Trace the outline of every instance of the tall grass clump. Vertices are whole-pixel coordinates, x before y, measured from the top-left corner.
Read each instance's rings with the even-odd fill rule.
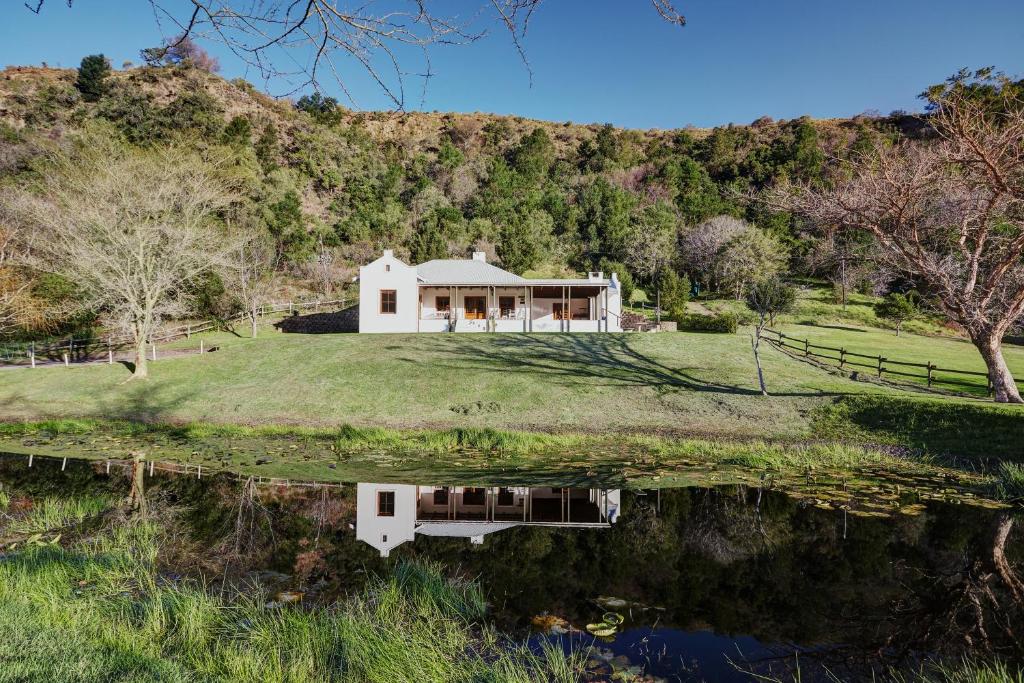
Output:
[[[235,681],[338,681],[346,683],[391,683],[397,681],[490,681],[507,683],[543,680],[564,683],[579,680],[586,659],[580,652],[567,655],[554,643],[531,649],[495,632],[484,620],[487,605],[476,581],[446,579],[438,565],[414,562],[398,564],[391,574],[374,579],[363,593],[341,602],[319,607],[276,606],[258,586],[240,594],[210,593],[199,581],[158,581],[160,546],[170,541],[159,522],[128,520],[66,548],[58,545],[28,546],[4,557],[0,570],[0,681]]]
[[[1001,462],[996,473],[996,497],[1002,500],[1020,500],[1024,501],[1024,464],[1009,462]]]
[[[17,534],[47,532],[80,523],[89,518],[97,516],[109,508],[112,502],[111,497],[99,495],[86,495],[67,498],[47,497],[38,502],[26,513],[11,520],[3,526],[7,532]],[[8,504],[0,504],[0,509],[6,508]]]

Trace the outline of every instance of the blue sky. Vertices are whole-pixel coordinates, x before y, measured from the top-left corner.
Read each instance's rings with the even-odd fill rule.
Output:
[[[1024,0],[676,0],[690,22],[682,29],[661,22],[646,0],[545,0],[535,15],[524,44],[533,69],[533,83],[504,30],[495,23],[477,25],[490,30],[491,36],[471,45],[439,47],[432,50],[434,76],[421,105],[419,80],[408,81],[409,108],[445,111],[485,111],[558,121],[607,122],[634,128],[697,126],[748,123],[764,114],[776,118],[849,116],[868,110],[920,109],[916,94],[960,68],[993,65],[1015,75],[1024,74]],[[140,0],[77,0],[70,10],[63,0],[48,0],[40,17],[31,13],[17,0],[6,0],[0,12],[0,64],[40,64],[76,66],[83,55],[102,51],[118,66],[125,60],[138,61],[138,49],[160,43],[161,34],[147,3]],[[354,64],[341,63],[357,109],[391,108],[388,101]],[[264,83],[217,44],[203,44],[222,61],[223,76],[244,76],[276,95],[292,89],[282,81]],[[486,0],[435,0],[434,6],[469,18]],[[340,88],[328,80],[323,90],[342,99]],[[422,67],[412,54],[406,68],[415,71]],[[383,7],[398,0],[379,1]]]

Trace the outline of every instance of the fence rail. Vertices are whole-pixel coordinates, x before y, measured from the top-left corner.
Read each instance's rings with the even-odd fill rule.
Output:
[[[127,335],[108,335],[104,337],[69,337],[51,341],[33,341],[0,345],[0,364],[28,364],[35,368],[37,359],[63,361],[65,365],[95,359],[106,354],[108,361],[112,362],[114,352],[122,350],[134,341]],[[224,320],[212,319],[163,329],[145,342],[147,346],[188,338],[195,334],[212,331],[250,319],[250,313],[242,313]],[[347,298],[323,301],[271,303],[261,306],[258,314],[260,318],[276,313],[292,313],[311,308],[315,310],[337,304],[346,305]]]
[[[990,395],[994,392],[990,376],[987,372],[971,371],[940,367],[928,361],[923,363],[892,359],[879,355],[866,354],[847,350],[843,347],[834,347],[810,343],[809,339],[793,337],[769,328],[764,330],[766,340],[779,347],[801,352],[804,356],[837,362],[840,369],[850,366],[872,369],[879,378],[888,375],[924,380],[929,388],[935,385],[956,385],[964,387],[981,387],[979,382],[961,378],[956,376],[977,377],[985,378],[986,391]],[[902,368],[916,368],[923,369],[924,373],[893,369],[893,365]],[[850,358],[869,360],[873,362],[868,363]],[[839,355],[831,355],[821,352],[831,352]]]

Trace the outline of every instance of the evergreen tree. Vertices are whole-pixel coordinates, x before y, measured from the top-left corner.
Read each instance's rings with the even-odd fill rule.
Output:
[[[81,61],[76,82],[76,87],[82,94],[83,99],[90,102],[96,102],[107,92],[107,86],[106,80],[111,71],[110,63],[103,54],[88,55]]]

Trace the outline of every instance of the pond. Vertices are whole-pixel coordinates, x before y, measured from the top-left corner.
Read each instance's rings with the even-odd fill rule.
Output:
[[[163,570],[168,581],[201,574],[211,587],[261,585],[273,596],[300,597],[304,609],[317,609],[362,588],[369,579],[410,558],[439,563],[450,574],[480,581],[495,625],[521,639],[557,638],[565,648],[590,648],[593,679],[620,669],[672,681],[748,681],[756,674],[791,681],[798,666],[802,680],[857,679],[898,667],[911,667],[934,655],[994,654],[1014,662],[1024,661],[1024,647],[1013,635],[1024,621],[1024,611],[1012,592],[1024,555],[1020,511],[946,502],[910,492],[863,512],[802,495],[738,485],[640,489],[564,487],[452,482],[277,483],[271,486],[227,474],[143,472],[144,494],[149,504],[174,508],[180,529],[201,552],[171,554]],[[31,506],[47,496],[126,498],[132,486],[131,468],[97,462],[36,458],[31,469],[23,456],[0,457],[0,489],[10,498],[9,509]],[[228,557],[231,571],[213,570],[215,559]]]

